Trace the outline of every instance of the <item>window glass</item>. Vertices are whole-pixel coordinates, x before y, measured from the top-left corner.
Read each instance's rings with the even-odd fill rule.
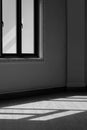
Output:
[[[22,31],[22,53],[29,53],[27,54],[32,53],[30,54],[34,53],[34,0],[22,0],[22,22],[23,26]]]
[[[2,14],[3,24],[3,28],[2,37],[3,35],[2,42],[2,53],[5,54],[9,54],[16,53],[16,0],[2,0]]]

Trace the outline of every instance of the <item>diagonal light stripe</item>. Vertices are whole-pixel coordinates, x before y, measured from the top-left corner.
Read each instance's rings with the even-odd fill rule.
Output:
[[[77,95],[79,96],[70,96],[70,98],[76,98],[81,99],[79,98],[83,99],[87,99],[87,96],[81,96]]]
[[[50,109],[48,110],[52,109],[56,110],[54,109],[60,110],[58,109],[63,110],[79,110],[83,111],[86,110],[87,112],[87,102],[75,102],[61,101],[39,101],[41,102],[36,102],[24,104],[11,106],[7,107],[3,107],[6,108],[22,108],[27,109],[25,108],[29,109],[27,108],[31,109],[29,108],[33,109],[31,108],[36,109]]]
[[[66,112],[58,113],[45,116],[31,119],[28,120],[37,121],[46,121],[54,119],[59,118],[66,116],[67,116],[80,113],[84,111],[68,111]]]
[[[30,110],[25,110],[17,109],[19,110],[15,109],[0,109],[0,113],[9,113],[16,114],[14,113],[23,114],[36,114],[34,115],[39,114],[43,114],[53,112],[56,110],[32,110],[34,109]]]
[[[3,52],[6,53],[16,53],[16,43],[15,42],[11,42],[11,44],[6,45],[4,49],[3,47]]]
[[[16,37],[16,27],[14,26],[3,38],[3,47],[4,47],[12,40]]]
[[[0,119],[9,119],[13,120],[26,118],[31,117],[34,115],[19,115],[15,114],[17,115],[7,114],[8,115],[4,114],[0,114]]]
[[[79,99],[75,98],[77,99],[73,98],[58,98],[60,99],[56,98],[58,99],[51,99],[54,101],[87,101],[87,99]]]
[[[49,109],[49,107],[45,107],[46,104],[50,102],[46,101],[40,101],[38,102],[28,103],[24,104],[16,105],[5,107],[3,108],[22,108],[26,109],[27,108],[28,109],[29,108],[33,109],[31,108],[36,109],[42,109],[40,108],[45,109],[47,109],[45,108]]]

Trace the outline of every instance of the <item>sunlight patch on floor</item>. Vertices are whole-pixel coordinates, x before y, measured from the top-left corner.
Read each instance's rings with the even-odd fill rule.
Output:
[[[56,110],[71,110],[69,109],[74,110],[82,110],[80,111],[84,110],[87,110],[87,102],[82,101],[84,102],[81,102],[77,101],[79,102],[75,101],[73,102],[67,101],[61,100],[63,101],[57,101],[53,100],[55,101],[47,100],[49,101],[43,101],[37,102],[29,103],[18,105],[17,105],[6,107],[3,108],[7,108],[14,109],[12,108],[19,109],[41,109]]]
[[[83,102],[87,101],[87,99],[82,99],[84,98],[80,99],[82,98],[75,98],[77,99],[73,98],[59,98],[61,99],[56,98],[58,99],[53,99],[51,100],[58,101],[83,101]]]
[[[65,111],[67,112],[63,112],[49,115],[36,118],[32,119],[29,120],[38,121],[45,121],[54,119],[62,117],[71,115],[81,113],[81,111]],[[83,112],[83,111],[82,110],[82,112]]]
[[[21,115],[17,114],[19,115],[15,114],[14,115],[12,114],[0,114],[0,119],[5,119],[6,120],[7,119],[12,120],[16,120],[25,118],[29,117],[27,118],[34,116],[32,115]]]
[[[41,110],[37,109],[35,110],[32,108],[31,110],[24,108],[26,109],[0,109],[0,113],[8,113],[17,114],[15,113],[22,114],[45,114],[50,112],[54,112],[56,110]]]
[[[15,105],[1,108],[0,111],[0,119],[24,119],[34,121],[46,121],[54,119],[63,117],[71,115],[80,113],[85,112],[87,111],[87,96],[72,96],[70,97],[62,98],[58,98],[54,99],[46,100],[35,102],[28,103]]]

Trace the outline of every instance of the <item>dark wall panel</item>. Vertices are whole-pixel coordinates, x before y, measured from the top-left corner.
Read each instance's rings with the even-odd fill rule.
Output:
[[[85,37],[86,35],[85,39],[86,37],[85,48],[85,82],[87,87],[87,1],[85,0],[85,17],[86,15],[85,22],[85,29],[86,34]]]
[[[85,61],[84,56],[85,58],[85,51],[84,53],[85,47],[85,0],[67,0],[67,26],[68,24],[67,29],[67,58],[68,58],[67,61],[67,83],[68,87],[74,87],[85,86]]]

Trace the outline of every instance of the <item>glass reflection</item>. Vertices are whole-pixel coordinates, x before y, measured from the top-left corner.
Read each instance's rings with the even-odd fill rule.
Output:
[[[3,14],[2,15],[4,23],[3,30],[3,36],[2,41],[3,39],[2,46],[2,51],[4,54],[9,53],[7,54],[16,53],[16,0],[2,0],[2,10]]]

